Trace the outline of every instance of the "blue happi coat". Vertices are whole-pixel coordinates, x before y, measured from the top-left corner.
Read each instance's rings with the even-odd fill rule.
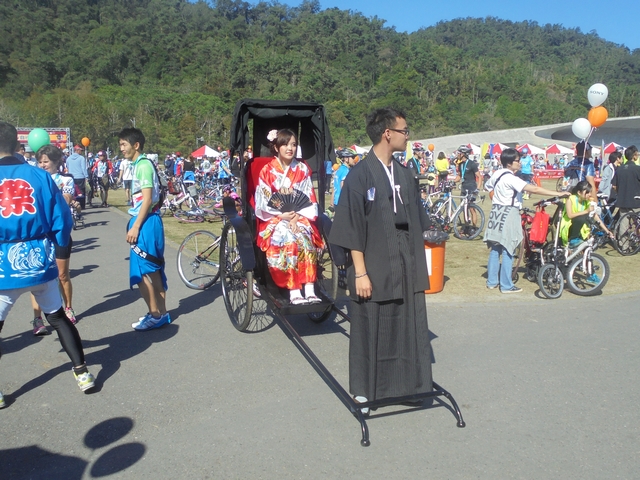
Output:
[[[64,247],[69,244],[72,227],[72,219],[69,207],[48,172],[30,165],[12,156],[0,159],[0,290],[6,290],[34,286],[57,278],[58,272],[55,257],[54,243]]]

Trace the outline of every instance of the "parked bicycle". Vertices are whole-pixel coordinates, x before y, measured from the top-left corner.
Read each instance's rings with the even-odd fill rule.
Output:
[[[624,256],[633,255],[640,251],[640,213],[634,211],[630,211],[623,214],[615,225],[615,229],[614,231],[617,244],[616,248],[620,254]]]
[[[220,244],[220,237],[208,231],[200,230],[189,234],[183,241],[178,249],[177,262],[177,267],[179,275],[181,279],[187,287],[199,290],[203,290],[214,284],[218,279],[220,274],[219,267],[219,256],[213,254],[217,251]]]
[[[444,231],[450,233],[452,229],[455,237],[464,240],[472,240],[478,237],[482,233],[485,222],[485,215],[483,211],[479,206],[475,204],[477,192],[456,196],[452,194],[453,189],[455,185],[454,182],[447,182],[444,187],[443,197],[437,200],[432,206],[430,214],[433,221]],[[455,197],[460,199],[460,204],[456,205]],[[484,201],[484,195],[479,198]]]

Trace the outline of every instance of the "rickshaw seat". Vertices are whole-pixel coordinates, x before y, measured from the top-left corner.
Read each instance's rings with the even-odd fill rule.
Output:
[[[249,164],[246,172],[246,176],[247,200],[252,209],[255,210],[255,193],[259,180],[259,175],[264,166],[270,162],[275,157],[254,157]]]

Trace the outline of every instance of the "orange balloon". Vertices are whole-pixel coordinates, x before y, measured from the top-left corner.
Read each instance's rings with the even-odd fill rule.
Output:
[[[597,128],[603,125],[606,121],[608,117],[608,112],[606,108],[602,106],[598,106],[592,108],[589,112],[587,117],[590,123],[593,127]]]
[[[333,168],[334,172],[335,171],[341,166],[338,164],[334,164],[332,168]]]
[[[429,151],[433,152],[435,148],[436,147],[432,144],[429,144],[427,148],[428,148]]]
[[[59,146],[61,149],[65,149],[66,147],[66,143],[63,142],[59,144]]]
[[[91,142],[89,138],[87,137],[83,137],[81,141],[82,145],[86,147],[88,147],[89,146]]]

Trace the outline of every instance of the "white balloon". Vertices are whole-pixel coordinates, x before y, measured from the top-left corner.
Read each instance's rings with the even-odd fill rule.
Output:
[[[591,125],[588,119],[584,118],[578,118],[573,122],[572,127],[573,132],[578,138],[583,139],[587,138],[591,130]]]
[[[596,107],[602,105],[606,100],[608,96],[608,88],[604,84],[598,83],[593,85],[588,89],[588,93],[587,97],[589,102],[592,107]]]

